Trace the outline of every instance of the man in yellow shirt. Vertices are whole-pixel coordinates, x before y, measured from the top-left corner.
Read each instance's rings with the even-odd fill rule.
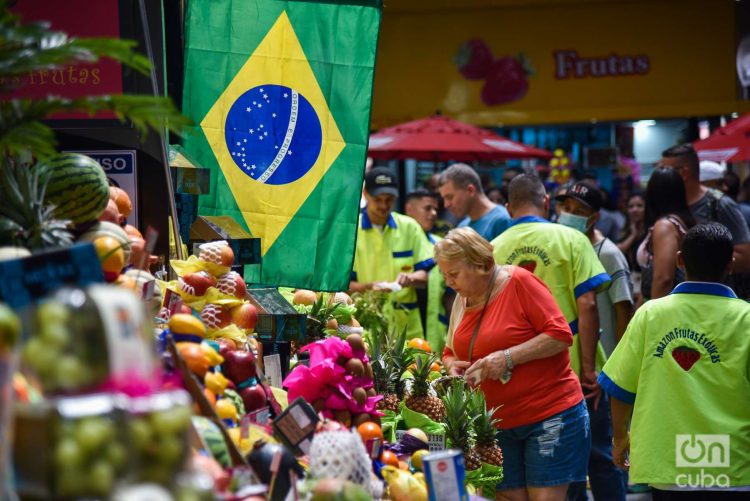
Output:
[[[418,290],[417,293],[420,305],[420,310],[425,309],[422,313],[422,319],[424,323],[426,338],[434,353],[442,353],[447,333],[448,321],[449,316],[446,311],[446,285],[443,277],[438,267],[435,267],[429,272],[427,290]],[[405,211],[407,215],[415,219],[424,231],[431,245],[435,243],[442,238],[432,233],[437,216],[439,196],[435,193],[424,190],[417,190],[406,195]],[[449,291],[451,304],[454,297],[453,292]]]
[[[409,338],[424,337],[424,331],[418,309],[415,287],[426,287],[430,269],[434,266],[433,249],[420,225],[412,218],[392,211],[399,192],[396,177],[388,168],[375,167],[366,174],[364,196],[367,203],[361,214],[357,235],[357,241],[350,285],[350,291],[359,292],[371,289],[391,291],[386,313],[390,320],[392,330],[400,331],[405,328]]]

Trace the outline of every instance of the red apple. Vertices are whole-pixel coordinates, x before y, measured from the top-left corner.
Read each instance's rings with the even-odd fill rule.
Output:
[[[256,376],[256,358],[252,352],[236,350],[228,352],[225,356],[225,360],[222,366],[224,375],[229,379],[238,385],[251,378]]]
[[[240,391],[239,393],[243,400],[247,413],[252,412],[266,406],[267,404],[267,397],[264,389],[260,384],[256,384]]]
[[[200,296],[204,295],[209,287],[215,287],[218,283],[211,275],[204,271],[195,273],[189,273],[180,278],[179,282],[179,286],[182,291],[194,296]]]
[[[220,329],[227,326],[231,323],[231,317],[228,311],[220,306],[213,304],[208,304],[201,310],[200,315],[201,319],[208,328],[213,328]]]
[[[215,340],[219,345],[219,352],[222,357],[226,358],[226,354],[231,351],[233,351],[237,349],[236,343],[232,340],[227,338],[219,338]]]
[[[249,303],[245,303],[234,308],[230,312],[232,322],[242,329],[247,329],[251,330],[255,328],[258,317],[258,312],[254,305]]]
[[[234,296],[241,299],[244,299],[246,295],[247,289],[244,279],[238,272],[231,271],[221,276],[220,276],[217,283],[217,287],[222,293]]]

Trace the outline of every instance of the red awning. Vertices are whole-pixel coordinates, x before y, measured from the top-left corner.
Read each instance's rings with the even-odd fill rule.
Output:
[[[750,113],[732,121],[725,126],[717,130],[710,136],[702,140],[696,141],[693,145],[701,160],[710,160],[718,162],[733,162],[746,161],[750,160]]]
[[[500,160],[530,158],[552,158],[550,152],[515,142],[484,129],[443,116],[435,116],[386,128],[370,136],[368,156],[378,160],[409,159],[435,161],[455,161]]]

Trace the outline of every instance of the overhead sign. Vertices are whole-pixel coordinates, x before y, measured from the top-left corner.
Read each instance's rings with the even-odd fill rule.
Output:
[[[128,224],[138,227],[138,200],[137,177],[136,154],[136,150],[93,150],[89,151],[75,150],[74,152],[81,153],[91,157],[101,165],[111,183],[127,192],[133,205],[133,209],[127,220]]]
[[[77,64],[55,69],[44,69],[24,74],[4,83],[12,85],[15,89],[6,97],[39,99],[49,95],[73,98],[95,95],[122,94],[122,73],[121,64],[111,58],[102,58],[90,64]],[[66,0],[62,2],[58,0],[18,0],[12,3],[11,11],[20,17],[23,23],[42,21],[50,24],[52,30],[58,30],[66,33],[72,37],[120,37],[119,0]],[[91,118],[86,113],[59,113],[51,118]],[[116,118],[113,112],[101,112],[94,116],[98,118]]]
[[[437,112],[477,125],[490,126],[562,123],[717,115],[749,110],[750,103],[738,98],[734,1],[664,0],[649,2],[626,0],[587,1],[575,0],[534,2],[469,0],[455,3],[402,0],[385,10],[379,43],[371,127],[377,129],[433,115]]]

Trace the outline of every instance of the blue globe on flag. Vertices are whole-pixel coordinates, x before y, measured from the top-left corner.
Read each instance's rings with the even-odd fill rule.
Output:
[[[317,161],[322,145],[322,130],[319,118],[312,105],[303,95],[288,87],[279,85],[264,85],[252,88],[241,95],[232,105],[227,116],[225,126],[225,138],[228,149],[235,164],[252,179],[271,185],[281,185],[295,182],[306,174]]]

